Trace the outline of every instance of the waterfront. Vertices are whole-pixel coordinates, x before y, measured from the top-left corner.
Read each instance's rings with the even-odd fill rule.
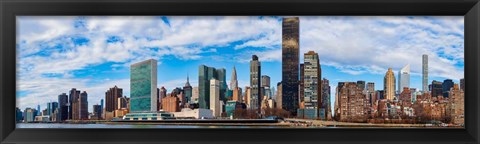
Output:
[[[16,123],[16,128],[99,128],[103,129],[103,128],[107,129],[114,128],[177,128],[175,129],[180,128],[213,128],[288,128],[288,127],[276,125],[269,125],[249,126],[231,125],[217,126],[209,125],[211,126],[203,125],[170,125],[148,124],[72,124],[50,123],[18,123],[17,125]]]

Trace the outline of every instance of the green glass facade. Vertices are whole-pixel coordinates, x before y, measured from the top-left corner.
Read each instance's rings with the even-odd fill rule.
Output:
[[[156,82],[157,76],[156,72],[157,66],[157,61],[152,59],[145,61],[141,62],[131,65],[130,82],[130,112],[141,112],[156,111],[157,100],[156,93],[157,93],[156,89],[157,81]]]

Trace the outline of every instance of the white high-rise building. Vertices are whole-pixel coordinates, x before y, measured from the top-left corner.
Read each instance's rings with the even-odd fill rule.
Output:
[[[402,93],[403,88],[406,87],[410,88],[410,65],[408,64],[406,65],[399,71],[398,76],[398,93]]]
[[[215,117],[219,117],[221,113],[221,109],[220,98],[220,82],[217,80],[212,78],[210,81],[210,110],[212,110],[214,118]]]
[[[424,54],[423,53],[422,60],[422,90],[424,93],[428,91],[428,55]]]

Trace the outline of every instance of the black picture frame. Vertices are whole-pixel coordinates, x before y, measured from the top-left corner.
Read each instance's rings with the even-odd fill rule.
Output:
[[[210,143],[342,143],[419,143],[423,144],[432,143],[472,144],[480,142],[479,107],[479,77],[480,19],[480,5],[478,0],[0,0],[1,25],[0,34],[0,73],[0,143],[7,143]],[[19,129],[15,129],[16,59],[15,55],[16,37],[16,17],[22,15],[166,15],[457,15],[465,17],[465,77],[466,81],[465,100],[465,129],[413,129],[365,128],[361,129],[351,128],[311,129]]]

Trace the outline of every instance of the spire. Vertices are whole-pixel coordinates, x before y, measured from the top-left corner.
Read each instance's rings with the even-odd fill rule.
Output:
[[[187,71],[187,81],[185,85],[185,87],[189,87],[190,85],[189,80],[189,76]]]

